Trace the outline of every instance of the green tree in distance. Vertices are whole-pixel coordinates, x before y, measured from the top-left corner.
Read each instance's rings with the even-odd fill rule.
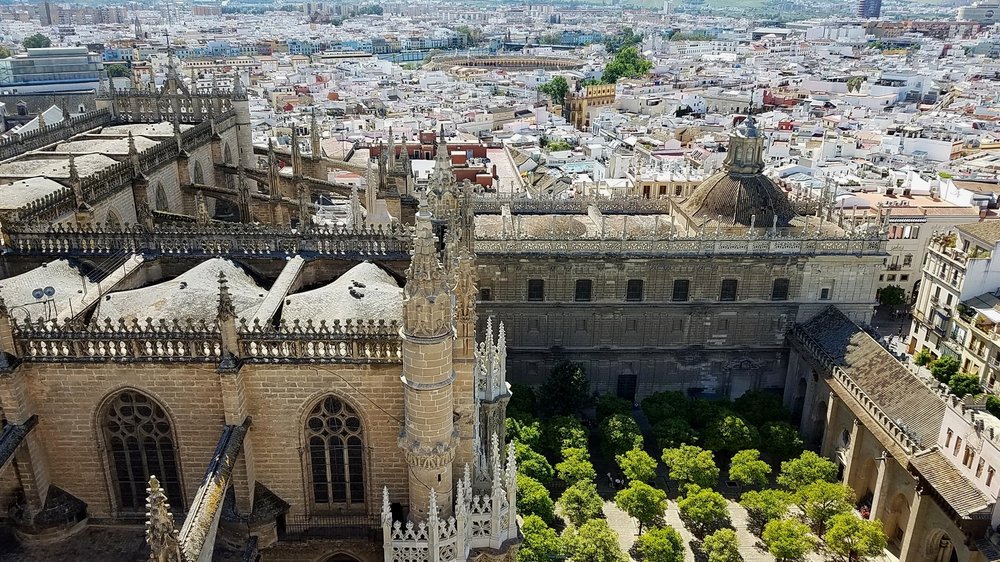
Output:
[[[718,452],[733,452],[743,449],[749,449],[757,446],[759,435],[755,428],[737,415],[730,414],[718,419],[710,428],[704,440],[706,448]]]
[[[618,51],[610,62],[605,66],[601,81],[607,84],[612,84],[623,78],[639,78],[644,76],[649,72],[652,67],[652,63],[641,55],[636,46],[626,47]]]
[[[547,486],[551,483],[554,473],[552,466],[544,456],[536,452],[529,447],[515,440],[515,456],[518,472],[534,479]]]
[[[728,504],[722,495],[710,489],[702,489],[696,485],[688,486],[687,494],[677,502],[681,518],[692,533],[700,539],[713,532],[729,525],[729,515]]]
[[[536,515],[528,515],[523,518],[521,529],[524,539],[517,552],[516,562],[550,562],[560,556],[562,552],[561,542],[556,532],[546,524],[544,520]]]
[[[555,416],[547,421],[544,425],[542,431],[541,445],[544,452],[554,458],[561,455],[563,450],[570,448],[581,448],[586,449],[588,442],[587,432],[579,418],[571,416]]]
[[[537,515],[547,524],[552,524],[555,520],[554,504],[546,488],[536,480],[519,473],[516,478],[517,483],[516,506],[519,513],[525,516],[530,515]]]
[[[636,34],[632,27],[627,27],[620,32],[607,38],[604,43],[606,49],[608,53],[613,54],[618,52],[624,48],[641,45],[643,34]]]
[[[562,76],[557,76],[543,85],[539,86],[538,90],[545,94],[547,94],[555,105],[563,105],[565,101],[565,96],[569,89],[568,81]]]
[[[575,483],[566,489],[560,497],[557,502],[562,512],[572,524],[578,527],[602,513],[603,502],[597,492],[596,486],[593,482],[583,481]]]
[[[564,538],[567,553],[574,562],[628,562],[628,557],[620,548],[618,541],[618,536],[608,525],[607,521],[603,519],[592,519],[575,528],[568,528]]]
[[[676,448],[666,449],[662,452],[662,460],[669,470],[669,477],[684,486],[693,484],[703,488],[711,488],[718,482],[719,470],[714,461],[714,456],[711,452],[692,445],[682,445]]]
[[[797,458],[781,463],[781,472],[777,479],[778,483],[787,489],[794,492],[809,484],[819,481],[832,482],[836,480],[837,468],[835,464],[811,451],[805,451]]]
[[[671,527],[651,528],[636,539],[635,548],[639,562],[683,562],[685,558],[685,552],[683,539],[677,531]]]
[[[702,549],[707,556],[707,562],[742,562],[742,557],[738,549],[738,541],[737,536],[734,530],[726,528],[718,530],[704,538]]]
[[[563,460],[556,464],[556,470],[560,479],[569,487],[580,481],[593,482],[596,477],[596,472],[590,460],[589,454],[586,449],[578,448],[567,448],[562,451],[563,456]]]
[[[661,520],[667,505],[667,497],[665,492],[638,480],[632,480],[627,488],[620,491],[615,495],[615,503],[618,507],[637,520],[639,524],[639,533],[641,534],[644,525],[651,525]]]
[[[22,42],[23,48],[44,48],[51,47],[52,43],[51,39],[47,36],[41,33],[36,33],[25,38]]]
[[[767,482],[767,478],[772,469],[765,461],[760,460],[760,454],[758,450],[754,449],[748,449],[737,452],[732,458],[729,473],[729,478],[745,486],[762,486]]]
[[[905,304],[905,289],[897,285],[891,285],[881,289],[879,292],[878,297],[880,304],[892,306],[900,306]]]
[[[784,421],[766,423],[761,430],[761,448],[778,460],[790,459],[801,454],[804,447],[804,442],[795,427]]]
[[[782,518],[788,511],[793,502],[793,495],[785,490],[771,489],[756,491],[749,491],[742,494],[739,504],[748,512],[748,528],[753,535],[760,536],[764,529],[769,522]]]
[[[982,388],[979,377],[975,375],[964,373],[957,373],[948,380],[948,386],[951,393],[960,398],[970,394],[975,395],[982,393]]]
[[[838,482],[817,481],[802,488],[796,494],[795,503],[806,517],[815,533],[821,536],[825,531],[827,523],[833,516],[851,511],[854,505],[855,496],[853,490],[845,484]]]
[[[540,390],[540,400],[552,414],[576,415],[590,404],[590,383],[583,368],[579,364],[564,362],[555,367]]]
[[[835,553],[845,562],[865,562],[882,555],[887,546],[887,538],[883,530],[883,523],[878,520],[864,520],[858,517],[853,513],[842,513],[832,517],[828,524],[828,530],[823,537],[826,547]]]
[[[762,426],[770,422],[779,422],[789,419],[789,414],[782,402],[781,396],[769,392],[757,391],[750,391],[745,393],[733,402],[733,408],[736,413],[749,423],[755,426]]]
[[[808,526],[794,519],[780,519],[768,523],[764,530],[762,537],[763,541],[771,555],[775,557],[778,562],[794,562],[800,560],[816,546],[815,540],[810,534]]]
[[[613,457],[643,445],[643,440],[641,430],[633,417],[620,414],[616,414],[601,421],[600,428],[603,448],[608,457]]]
[[[12,52],[7,47],[1,46],[0,47],[0,58],[8,58],[12,56]]]
[[[635,480],[645,482],[651,482],[656,476],[657,461],[641,448],[635,448],[625,453],[616,456],[616,461],[628,480]]]
[[[947,383],[954,375],[958,373],[959,367],[959,358],[950,355],[941,357],[930,364],[930,370],[933,377],[940,382]]]

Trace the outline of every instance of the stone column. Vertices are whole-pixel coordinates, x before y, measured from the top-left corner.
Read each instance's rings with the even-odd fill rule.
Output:
[[[855,419],[851,431],[850,441],[845,452],[844,482],[853,487],[854,476],[853,471],[857,469],[860,461],[857,457],[861,448],[860,445],[863,439],[864,435],[863,427],[859,420]]]
[[[926,538],[921,530],[928,506],[933,500],[927,497],[921,486],[918,484],[913,503],[910,507],[910,512],[906,527],[899,558],[899,562],[916,562],[923,559],[920,550],[921,545]]]
[[[889,463],[894,462],[894,458],[889,455],[887,451],[883,451],[881,456],[882,460],[876,459],[877,467],[877,477],[874,485],[870,519],[882,519],[882,514],[879,512],[884,509],[885,497],[885,491],[890,488],[893,478],[889,473],[892,469]]]
[[[30,517],[42,510],[46,500],[50,483],[50,475],[46,451],[37,429],[27,434],[14,455],[13,463]],[[19,425],[28,423],[34,411],[27,383],[26,376],[20,367],[0,371],[0,402],[4,407],[4,414],[8,422]]]
[[[452,362],[454,334],[453,326],[454,314],[451,291],[436,249],[437,240],[433,233],[430,214],[422,204],[417,220],[413,254],[404,289],[402,363],[401,379],[404,389],[405,418],[399,441],[408,465],[409,487],[409,507],[414,521],[427,519],[432,490],[436,491],[442,518],[452,514],[452,468],[459,439],[455,429],[453,386],[456,377]]]
[[[832,458],[834,451],[834,445],[836,441],[836,433],[831,431],[831,424],[836,418],[840,407],[839,400],[835,393],[831,391],[828,396],[827,411],[824,413],[826,422],[823,435],[817,436],[821,441],[822,445],[821,450],[821,455],[828,458]]]

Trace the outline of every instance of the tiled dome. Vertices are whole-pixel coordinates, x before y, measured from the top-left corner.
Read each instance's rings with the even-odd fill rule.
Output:
[[[726,171],[720,171],[703,181],[683,204],[684,209],[693,217],[707,216],[714,220],[721,216],[723,221],[750,226],[752,216],[755,227],[770,227],[777,215],[777,226],[787,226],[795,213],[785,194],[768,177],[761,174],[739,174]]]
[[[769,178],[762,174],[764,166],[763,155],[764,142],[753,115],[746,118],[731,134],[724,170],[709,177],[698,186],[689,198],[682,203],[683,208],[694,218],[706,216],[711,220],[720,219],[727,223],[761,227],[771,227],[776,222],[777,226],[787,226],[795,213],[785,194]]]

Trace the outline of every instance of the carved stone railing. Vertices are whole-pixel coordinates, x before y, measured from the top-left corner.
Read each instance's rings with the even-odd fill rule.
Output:
[[[0,140],[0,161],[12,158],[29,151],[41,148],[50,144],[66,140],[73,136],[93,129],[111,124],[111,114],[106,108],[71,117],[66,120],[39,128],[23,134],[13,133]]]
[[[492,444],[494,462],[489,489],[481,495],[474,494],[468,465],[463,478],[457,482],[453,516],[447,518],[439,517],[436,492],[431,489],[427,520],[414,524],[411,520],[404,524],[392,520],[387,488],[383,490],[383,503],[382,514],[384,562],[412,562],[419,559],[428,562],[460,562],[470,559],[470,552],[479,549],[496,553],[506,551],[511,544],[520,540],[516,514],[516,469],[513,446],[509,445],[505,467],[495,434]]]
[[[277,328],[255,321],[252,325],[243,320],[239,330],[240,354],[244,361],[256,363],[314,362],[361,363],[397,363],[401,361],[400,325],[396,322],[349,320],[342,324],[338,319],[329,325],[323,320],[316,326],[310,319],[303,323],[296,321],[290,325],[284,322]]]
[[[86,324],[81,321],[62,323],[29,319],[23,322],[12,321],[15,347],[20,358],[25,361],[78,361],[101,362],[130,361],[179,362],[218,362],[222,356],[221,336],[217,326],[200,321],[153,321],[148,319],[144,322],[119,320],[116,324],[110,320]]]
[[[130,188],[135,174],[149,174],[167,165],[171,165],[176,161],[180,151],[175,140],[166,140],[141,152],[138,161],[138,170],[133,169],[133,164],[128,161],[121,161],[81,179],[80,188],[86,202],[90,204],[98,203],[123,191]],[[8,222],[27,224],[45,222],[53,222],[73,211],[76,204],[72,189],[67,187],[31,202],[10,214]],[[218,125],[206,120],[186,130],[181,133],[181,145],[184,150],[191,150],[211,142],[214,131],[218,129]],[[226,122],[234,122],[235,113],[231,110],[219,117]],[[112,124],[105,112],[103,121],[94,120],[97,126]],[[72,123],[66,130],[73,130]],[[66,139],[58,138],[52,142]]]
[[[913,454],[924,448],[912,436],[891,417],[884,412],[875,400],[870,397],[848,374],[822,346],[800,325],[796,324],[790,332],[790,341],[796,344],[810,355],[813,360],[822,366],[826,371],[826,375],[833,379],[840,387],[854,399],[856,403],[868,413],[875,422],[882,426],[887,435],[908,454]]]
[[[43,226],[10,225],[5,231],[4,246],[8,252],[22,255],[73,256],[104,255],[123,251],[154,256],[161,255],[203,257],[226,256],[249,257],[270,257],[296,255],[350,259],[408,259],[412,246],[411,228],[400,226],[315,227],[305,232],[274,226],[217,222],[206,225],[186,224],[158,225],[152,233],[138,226],[106,227],[101,225],[79,226],[62,224]]]
[[[216,322],[185,320],[112,321],[108,319],[87,323],[78,320],[62,323],[46,320],[12,320],[15,351],[22,361],[36,362],[221,362],[227,358],[222,332]],[[255,322],[251,325],[244,320],[236,327],[235,354],[241,362],[249,363],[401,363],[400,326],[396,322],[352,320],[314,325],[310,320],[304,323],[282,324],[277,328]]]
[[[616,255],[653,256],[685,255],[694,256],[740,255],[880,255],[885,253],[887,242],[883,239],[842,238],[742,237],[685,237],[650,239],[628,238],[572,238],[558,239],[482,238],[477,236],[476,249],[478,255],[512,255],[516,254],[535,255]]]
[[[650,199],[635,197],[580,197],[567,199],[557,198],[530,198],[519,196],[509,196],[498,194],[478,193],[473,201],[476,214],[500,214],[503,207],[508,207],[513,214],[585,214],[592,205],[605,214],[668,214],[670,210],[670,199]]]

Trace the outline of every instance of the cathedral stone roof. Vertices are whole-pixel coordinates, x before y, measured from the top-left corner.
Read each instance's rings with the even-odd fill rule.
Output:
[[[332,282],[322,287],[286,297],[281,319],[289,323],[298,320],[303,323],[309,319],[316,325],[325,320],[330,326],[336,319],[343,323],[349,320],[367,320],[402,321],[402,289],[392,276],[375,264],[364,262],[353,267]]]
[[[237,316],[241,318],[252,315],[263,300],[267,291],[258,285],[241,267],[226,259],[214,258],[203,262],[173,279],[138,289],[110,293],[100,302],[94,317],[99,320],[109,318],[115,321],[120,318],[128,320],[135,319],[141,322],[149,317],[154,321],[195,320],[214,321],[217,315],[220,289],[219,272],[224,273]]]
[[[750,226],[752,220],[756,227],[771,227],[776,216],[778,226],[787,226],[795,213],[785,194],[767,177],[762,174],[740,174],[723,170],[712,175],[700,184],[682,205],[689,214],[695,218],[707,215],[712,221],[720,218],[725,222]]]

